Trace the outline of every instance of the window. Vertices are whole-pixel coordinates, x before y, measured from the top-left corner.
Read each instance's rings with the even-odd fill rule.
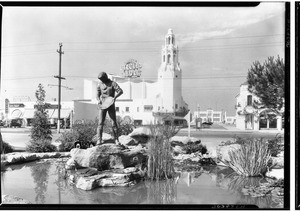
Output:
[[[116,107],[116,112],[119,112],[119,107]]]
[[[215,122],[219,122],[220,120],[220,118],[213,118],[214,123]]]
[[[163,62],[165,62],[165,54],[163,57]]]
[[[139,107],[137,107],[137,112],[139,112]]]
[[[175,109],[178,109],[178,104],[175,104]],[[176,75],[176,77],[177,77],[177,76]]]
[[[252,104],[252,95],[248,95],[247,98],[247,106],[251,106]]]
[[[129,107],[126,107],[126,110],[124,111],[129,112]]]
[[[170,63],[170,60],[171,56],[172,55],[168,54],[167,61],[167,63]]]
[[[211,117],[212,115],[212,111],[208,111],[208,116]]]
[[[220,117],[220,114],[219,113],[215,113],[214,112],[213,117]]]
[[[151,105],[144,105],[144,111],[147,112],[152,111],[153,110],[153,106]]]

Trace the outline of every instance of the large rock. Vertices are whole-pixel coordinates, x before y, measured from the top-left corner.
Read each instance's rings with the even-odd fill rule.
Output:
[[[5,154],[1,160],[1,166],[3,166],[11,164],[17,164],[29,162],[34,161],[41,159],[56,158],[67,157],[71,156],[69,152],[57,152],[41,153],[37,153],[19,152],[13,152],[15,153],[11,153]]]
[[[229,160],[230,162],[229,152],[235,151],[241,148],[241,145],[237,144],[230,144],[232,145],[218,146],[216,152],[217,150],[217,159],[219,163],[217,164],[226,164]]]
[[[200,144],[201,142],[201,140],[197,138],[193,137],[190,137],[190,138],[186,136],[173,136],[170,140],[172,146],[182,146],[187,144],[190,143]]]
[[[31,202],[29,202],[29,201],[16,196],[8,195],[2,195],[2,203],[5,204],[31,204]]]
[[[77,188],[84,190],[91,190],[98,187],[113,187],[120,186],[118,187],[129,186],[134,185],[134,184],[145,176],[145,172],[142,171],[134,167],[130,167],[122,170],[118,170],[98,171],[96,169],[90,168],[81,169],[69,174],[69,180],[71,180],[73,184],[74,183]]]
[[[272,165],[272,169],[279,169],[284,168],[284,157],[282,156],[278,156],[280,157],[271,157]]]
[[[266,173],[266,176],[269,177],[279,179],[283,179],[284,177],[284,169],[282,168],[280,169],[272,169]]]
[[[103,132],[102,135],[102,139],[103,143],[115,143],[115,141],[113,137],[114,136],[112,136],[109,134]],[[98,141],[98,137],[99,136],[95,135],[92,140],[93,143],[96,143]]]
[[[135,147],[134,149],[125,149],[125,147],[113,144],[105,144],[87,149],[81,149],[75,148],[71,150],[71,159],[75,160],[75,165],[82,167],[91,167],[100,170],[119,169],[123,169],[129,167],[133,167],[137,166],[142,167],[146,164],[147,159],[145,151],[143,148],[139,148]]]
[[[129,135],[130,137],[139,136],[152,136],[151,130],[147,127],[137,127],[139,128],[135,128]]]
[[[119,137],[119,142],[123,145],[130,146],[134,145],[138,145],[137,141],[131,137],[126,135],[123,135]]]

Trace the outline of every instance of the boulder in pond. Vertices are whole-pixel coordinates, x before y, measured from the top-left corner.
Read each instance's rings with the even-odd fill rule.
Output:
[[[104,144],[86,149],[81,149],[75,148],[71,150],[71,159],[73,159],[78,167],[90,167],[95,168],[99,170],[120,169],[131,167],[137,167],[135,166],[142,167],[146,165],[147,158],[145,150],[141,146],[140,148],[136,147],[132,149],[124,148],[126,147],[113,144]]]
[[[31,202],[29,202],[29,201],[16,196],[8,195],[2,195],[2,203],[5,204],[31,204]]]
[[[130,186],[135,184],[145,176],[145,172],[142,171],[134,167],[130,167],[122,170],[118,169],[103,171],[99,171],[93,168],[88,168],[80,169],[75,172],[69,174],[69,180],[72,180],[76,187],[83,190],[91,190],[100,187],[119,187]]]
[[[128,135],[132,137],[137,136],[152,136],[151,130],[147,127],[140,127],[136,128]]]
[[[237,144],[232,144],[230,145],[218,146],[216,152],[217,152],[217,156],[218,164],[223,165],[225,164],[225,166],[227,162],[230,161],[229,152],[235,151],[241,148],[241,145]]]
[[[201,140],[197,138],[193,137],[190,137],[190,138],[186,136],[173,136],[170,140],[171,144],[173,147],[178,145],[179,146],[183,146],[189,143],[201,144]]]

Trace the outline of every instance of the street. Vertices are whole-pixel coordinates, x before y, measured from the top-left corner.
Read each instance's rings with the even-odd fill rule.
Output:
[[[12,146],[13,146],[15,150],[21,151],[25,150],[26,146],[29,142],[30,138],[30,128],[1,128],[0,131],[1,132],[3,141],[7,142],[8,143]],[[58,143],[54,141],[61,135],[59,134],[57,134],[57,130],[52,130],[52,135],[53,139],[52,140],[52,144],[57,145],[58,145]],[[61,134],[63,131],[65,130],[61,130]]]
[[[223,125],[219,125],[215,124],[215,126],[211,128],[196,130],[195,128],[191,128],[191,137],[195,137],[200,139],[203,144],[210,148],[219,145],[222,141],[226,141],[232,139],[236,136],[243,137],[254,137],[258,138],[260,137],[269,138],[273,138],[280,132],[276,131],[245,131],[237,130],[233,127]],[[30,128],[2,128],[0,129],[2,136],[3,140],[13,146],[17,150],[25,150],[26,146],[30,139],[29,134],[30,136]],[[52,130],[53,139],[52,144],[57,145],[59,144],[55,140],[61,135],[57,133],[57,130]],[[177,135],[182,136],[188,136],[188,128],[182,128]],[[65,132],[62,128],[61,133]]]

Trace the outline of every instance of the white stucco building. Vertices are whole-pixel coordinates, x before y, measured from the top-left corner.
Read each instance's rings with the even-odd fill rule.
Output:
[[[36,102],[32,101],[10,101],[8,105],[8,111],[6,115],[4,110],[3,112],[2,110],[1,118],[4,121],[14,119],[20,119],[23,127],[30,126],[32,120],[34,116]],[[61,104],[60,115],[61,119],[65,122],[71,118],[73,110],[74,110],[74,102],[72,101],[62,101]],[[49,101],[51,102],[47,102],[50,108],[46,109],[46,110],[48,114],[49,120],[52,124],[57,121],[58,117],[58,102],[56,101]]]
[[[116,81],[123,90],[123,94],[116,101],[116,108],[117,116],[123,117],[127,116],[133,119],[136,124],[149,124],[154,122],[159,119],[160,114],[167,114],[177,120],[182,121],[182,117],[186,112],[188,108],[182,96],[182,70],[179,63],[179,50],[172,29],[169,29],[167,34],[165,35],[164,44],[161,51],[161,63],[157,73],[157,80],[152,81],[139,78],[126,78],[109,74],[108,75],[111,80]],[[79,119],[95,119],[97,112],[97,102],[96,97],[98,80],[84,80],[84,99],[91,101],[81,102],[75,102],[74,115],[74,120]]]
[[[257,97],[248,91],[248,83],[243,83],[240,87],[240,93],[236,97],[236,128],[244,130],[263,130],[267,129],[278,130],[283,130],[283,118],[282,113],[280,114],[270,110],[271,109],[256,109],[254,105],[254,101],[258,101]]]
[[[206,111],[195,111],[194,113],[194,117],[197,118],[201,118],[202,122],[214,122],[218,123],[225,122],[226,120],[226,112],[224,111],[215,111],[211,109],[207,109]]]

